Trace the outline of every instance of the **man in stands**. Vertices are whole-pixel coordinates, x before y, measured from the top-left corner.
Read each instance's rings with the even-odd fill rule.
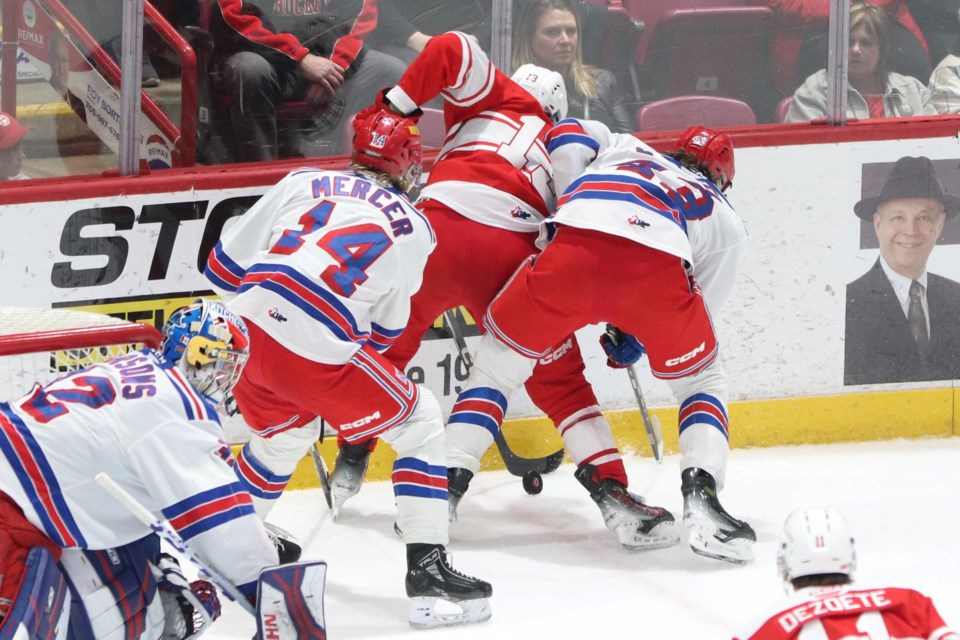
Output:
[[[399,520],[407,550],[406,592],[413,600],[410,621],[416,627],[484,621],[490,617],[491,584],[453,571],[446,558],[447,528],[447,480],[444,462],[444,431],[440,404],[430,391],[409,381],[383,354],[407,324],[411,296],[420,287],[423,267],[437,240],[428,221],[405,194],[419,182],[422,149],[415,120],[373,109],[355,117],[351,171],[296,170],[272,188],[224,234],[212,253],[205,273],[230,306],[246,320],[251,332],[251,359],[234,393],[238,407],[254,434],[239,456],[237,473],[254,496],[258,511],[265,516],[281,493],[297,465],[319,436],[321,415],[349,444],[380,436],[398,452],[392,475]],[[438,598],[458,603],[462,612],[443,615],[432,608]]]
[[[825,640],[841,640],[847,638],[921,638],[931,640],[960,640],[960,635],[948,628],[930,598],[912,589],[853,586],[853,579],[856,563],[854,543],[842,514],[836,508],[808,508],[795,511],[785,520],[777,562],[784,589],[791,598],[777,606],[744,634],[737,636],[733,640],[786,640],[813,637]]]
[[[226,141],[239,161],[267,160],[278,158],[277,104],[287,101],[305,101],[313,108],[316,130],[308,135],[331,144],[331,153],[336,153],[343,125],[349,116],[370,103],[381,88],[395,83],[406,66],[397,58],[364,47],[364,38],[377,24],[377,0],[334,0],[330,2],[276,2],[272,0],[216,0],[226,29],[217,30],[214,54],[218,61],[219,87],[226,95],[227,130]]]
[[[725,373],[717,356],[719,349],[707,309],[718,308],[730,293],[746,237],[743,225],[722,193],[731,184],[734,173],[733,149],[728,136],[696,126],[680,137],[678,153],[662,155],[630,135],[614,134],[598,122],[565,120],[552,130],[547,138],[558,188],[563,190],[556,214],[544,224],[544,238],[553,236],[540,255],[530,259],[496,297],[483,320],[487,330],[475,359],[475,366],[453,410],[447,426],[448,466],[452,475],[460,468],[476,471],[481,456],[493,441],[488,423],[500,425],[510,393],[526,380],[536,362],[580,326],[605,322],[615,325],[617,338],[604,337],[603,345],[613,366],[628,366],[647,353],[653,375],[668,382],[678,398],[684,519],[691,548],[699,554],[735,563],[750,562],[755,535],[750,525],[727,514],[716,496],[724,484],[729,448]],[[603,511],[608,527],[635,526],[636,514],[612,508],[605,481],[593,464],[581,464],[577,476]],[[648,508],[638,524],[649,549],[678,542],[673,516],[664,509]],[[599,448],[605,439],[581,444],[573,458],[615,460],[623,467],[615,447]],[[701,290],[700,275],[710,284]]]
[[[22,166],[25,155],[23,151],[23,138],[31,128],[22,125],[11,115],[0,111],[0,181],[19,180],[28,178],[22,172]]]
[[[195,553],[254,604],[263,570],[278,564],[277,550],[235,475],[230,448],[225,444],[216,409],[236,381],[246,360],[248,337],[243,321],[219,303],[201,300],[174,313],[165,327],[161,350],[132,352],[62,377],[0,407],[0,637],[50,638],[54,636],[80,640],[107,638],[187,638],[199,635],[221,610],[215,587],[203,580],[188,583],[174,558],[160,552],[160,539],[130,509],[94,481],[103,472],[153,514],[168,521]],[[322,600],[322,592],[299,595]]]

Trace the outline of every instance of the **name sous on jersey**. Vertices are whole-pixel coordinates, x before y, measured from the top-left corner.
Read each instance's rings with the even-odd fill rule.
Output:
[[[888,607],[893,604],[886,594],[885,590],[881,590],[845,593],[837,596],[820,598],[803,604],[788,611],[777,618],[778,623],[786,632],[792,632],[810,620],[828,615],[832,613],[865,610],[875,610]]]
[[[333,196],[353,198],[370,204],[382,212],[390,222],[391,229],[395,237],[409,234],[413,232],[413,226],[411,221],[407,219],[408,209],[403,197],[383,188],[377,186],[365,178],[347,175],[325,175],[312,181],[311,186],[313,197],[319,199]]]
[[[115,359],[113,363],[121,376],[121,395],[126,399],[134,399],[155,396],[157,391],[156,369],[149,357],[138,354],[132,354]]]

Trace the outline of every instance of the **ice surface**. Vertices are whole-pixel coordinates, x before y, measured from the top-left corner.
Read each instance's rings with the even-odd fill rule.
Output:
[[[329,564],[326,599],[327,631],[332,640],[412,638],[426,633],[430,638],[518,640],[522,638],[560,640],[568,638],[727,639],[784,596],[774,563],[781,525],[791,510],[804,506],[836,506],[846,515],[857,544],[858,582],[876,586],[907,586],[930,594],[948,624],[960,629],[960,554],[957,549],[960,520],[960,438],[913,441],[732,450],[722,502],[732,515],[749,521],[757,532],[756,562],[742,567],[697,556],[686,546],[638,553],[625,551],[604,526],[599,511],[575,479],[570,463],[544,478],[544,492],[534,497],[525,494],[518,479],[503,471],[479,473],[459,509],[460,520],[450,527],[454,568],[493,582],[492,618],[488,623],[435,631],[416,631],[408,627],[404,547],[393,531],[394,505],[389,482],[368,483],[345,507],[334,525],[319,490],[287,492],[269,518],[296,535],[304,545],[304,559],[325,559]],[[682,517],[678,456],[667,456],[659,467],[650,458],[627,458],[632,490]],[[255,627],[252,618],[231,602],[206,638],[251,638]]]

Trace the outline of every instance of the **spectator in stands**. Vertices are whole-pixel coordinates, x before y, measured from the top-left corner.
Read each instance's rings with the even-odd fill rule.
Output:
[[[0,181],[28,179],[22,172],[22,164],[25,157],[23,150],[23,139],[30,127],[22,125],[11,115],[0,111]]]
[[[853,2],[850,7],[849,58],[847,104],[847,118],[866,118],[899,117],[937,114],[930,100],[930,92],[922,82],[913,77],[901,75],[890,70],[890,20],[882,8],[868,2]],[[786,122],[801,122],[826,117],[827,74],[824,68],[807,78],[794,94],[792,103],[785,119]]]
[[[790,95],[809,74],[826,65],[827,48],[826,35],[831,3],[827,0],[751,0],[755,4],[768,6],[775,12],[776,24],[771,34],[771,70],[775,85],[781,96]],[[897,54],[892,68],[900,73],[924,79],[929,73],[931,62],[924,34],[903,0],[874,0],[873,4],[884,9],[893,21],[892,31],[893,49]]]
[[[431,36],[451,31],[459,31],[476,37],[482,49],[488,53],[491,48],[492,0],[380,0],[378,6],[380,17],[376,28],[367,41],[370,46],[401,59],[409,64]],[[581,27],[580,37],[584,60],[590,63],[599,62],[606,27],[607,13],[606,7],[581,0],[574,0],[573,4]],[[515,19],[525,4],[522,0],[512,0],[512,14]]]
[[[364,39],[377,23],[377,0],[331,0],[327,2],[275,2],[271,0],[217,0],[225,30],[215,41],[215,59],[213,73],[219,73],[218,89],[225,95],[228,133],[224,137],[238,161],[268,160],[279,158],[277,104],[287,101],[304,101],[314,108],[314,130],[304,133],[318,143],[325,143],[333,154],[338,152],[344,125],[349,115],[373,102],[379,90],[398,81],[405,67],[401,60],[364,46]]]
[[[515,70],[524,64],[534,64],[561,73],[565,81],[569,106],[568,117],[600,121],[613,131],[627,134],[635,129],[633,119],[628,111],[614,75],[606,70],[584,64],[580,44],[580,23],[571,0],[528,0],[514,20],[512,55],[512,65]]]
[[[949,54],[942,59],[932,73],[928,87],[931,92],[931,101],[937,112],[941,114],[960,114],[960,55]]]

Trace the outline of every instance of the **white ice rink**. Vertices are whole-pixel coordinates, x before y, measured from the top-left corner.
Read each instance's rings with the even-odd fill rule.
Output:
[[[784,595],[774,562],[780,527],[790,511],[801,506],[833,505],[846,515],[857,544],[859,583],[877,586],[909,586],[931,595],[948,624],[960,629],[960,438],[953,439],[733,450],[722,502],[733,515],[749,521],[758,533],[755,563],[737,566],[697,556],[686,545],[635,554],[621,548],[567,464],[546,477],[541,495],[526,496],[518,479],[504,471],[479,473],[460,507],[460,521],[450,527],[454,567],[493,583],[492,619],[485,624],[417,632],[407,625],[408,600],[404,594],[405,549],[392,530],[394,508],[390,482],[369,483],[348,504],[334,524],[318,489],[285,493],[269,519],[294,533],[304,545],[304,559],[325,559],[329,564],[326,597],[327,632],[332,640],[416,638],[557,640],[569,638],[727,639]],[[678,456],[667,456],[660,467],[647,457],[626,460],[632,490],[645,496],[650,503],[667,507],[681,519]],[[251,638],[255,627],[252,619],[231,602],[207,638]]]

